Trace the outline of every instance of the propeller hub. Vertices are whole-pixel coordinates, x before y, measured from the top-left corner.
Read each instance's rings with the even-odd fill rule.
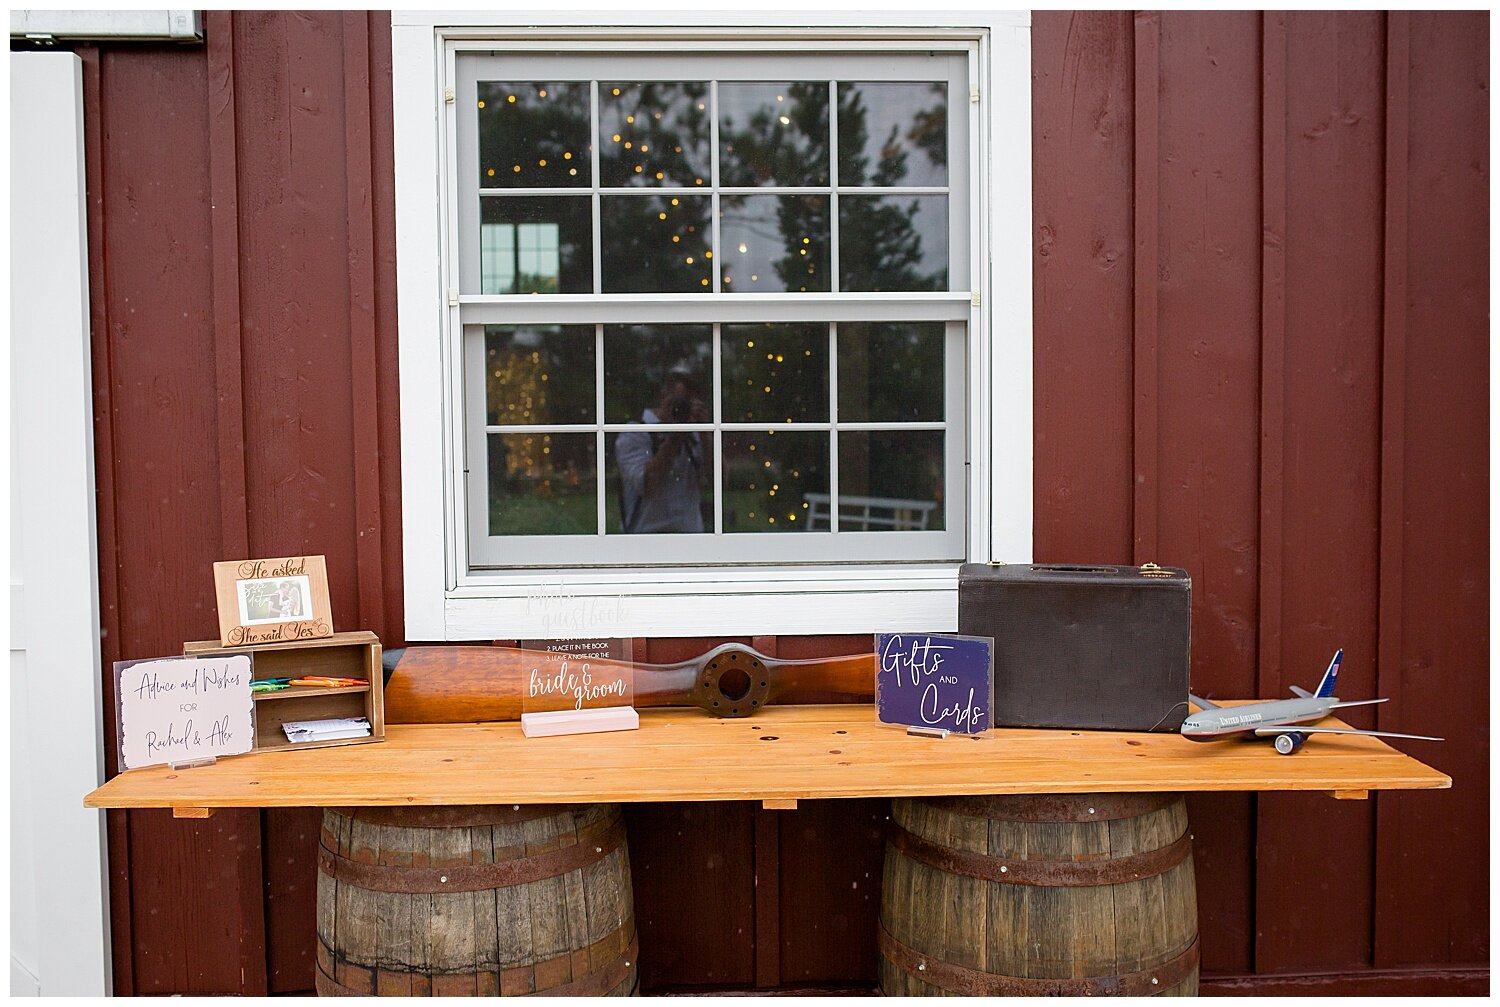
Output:
[[[695,704],[715,716],[730,718],[750,716],[766,705],[770,692],[771,677],[765,659],[754,650],[741,644],[727,644],[706,654],[693,688]]]

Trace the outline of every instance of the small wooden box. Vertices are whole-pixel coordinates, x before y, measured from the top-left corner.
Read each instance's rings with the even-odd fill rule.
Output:
[[[217,640],[185,643],[184,654],[190,656],[242,653],[253,654],[253,675],[256,680],[291,677],[321,676],[367,679],[369,685],[340,688],[296,686],[276,691],[255,693],[255,750],[286,749],[307,749],[384,741],[382,649],[379,639],[371,631],[343,632],[326,638],[226,649]],[[289,742],[281,726],[287,722],[365,716],[371,725],[370,737],[299,743]]]

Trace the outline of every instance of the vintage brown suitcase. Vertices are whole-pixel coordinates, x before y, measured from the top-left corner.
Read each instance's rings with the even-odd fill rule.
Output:
[[[995,678],[994,721],[996,726],[1177,731],[1188,712],[1190,625],[1190,577],[1176,568],[1024,564],[967,564],[960,569],[958,630],[962,634],[993,637]]]

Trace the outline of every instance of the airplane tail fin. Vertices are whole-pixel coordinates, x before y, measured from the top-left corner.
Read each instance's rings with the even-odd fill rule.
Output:
[[[1338,673],[1342,658],[1342,649],[1339,649],[1333,657],[1314,695],[1318,698],[1332,698],[1336,693]]]

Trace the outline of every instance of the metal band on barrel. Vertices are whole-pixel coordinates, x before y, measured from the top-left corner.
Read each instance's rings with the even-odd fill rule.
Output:
[[[608,993],[624,981],[637,961],[639,945],[634,918],[630,916],[621,927],[592,945],[558,957],[592,956],[612,946],[618,947],[627,931],[630,936],[624,949],[602,968],[564,985],[521,995],[556,996],[598,996]],[[375,996],[382,971],[349,962],[339,962],[345,970],[361,980],[363,988],[356,988],[339,982],[327,973],[333,966],[331,953],[326,966],[321,954],[315,971],[316,990],[320,996]],[[545,968],[553,959],[547,959],[530,965],[534,976],[536,968]],[[405,975],[430,981],[434,975],[412,972]],[[480,973],[452,973],[449,977],[476,976]],[[498,988],[499,976],[495,973],[487,973],[495,979]]]
[[[919,799],[924,804],[969,817],[1029,823],[1075,823],[1114,820],[1137,817],[1164,809],[1180,799],[1182,795],[1174,793],[1103,793],[1078,795],[1070,794],[966,796]]]
[[[323,846],[319,847],[319,862],[322,872],[337,880],[365,890],[411,894],[431,894],[478,891],[533,882],[565,874],[601,860],[624,843],[625,831],[623,819],[615,816],[602,832],[586,831],[575,844],[518,859],[480,864],[463,864],[437,867],[370,864],[351,860]]]
[[[452,828],[475,827],[522,823],[569,813],[580,813],[592,805],[565,804],[555,805],[515,805],[360,807],[343,807],[328,809],[338,814],[371,825],[416,828]]]
[[[639,947],[638,934],[633,934],[631,941],[624,954],[605,968],[568,984],[550,989],[537,991],[534,995],[545,996],[598,996],[606,994],[621,984],[629,975],[637,960]]]
[[[375,995],[373,989],[361,991],[341,984],[326,975],[321,967],[315,969],[315,986],[317,994],[321,997],[344,996],[370,996]]]
[[[946,962],[920,953],[893,938],[881,924],[878,933],[879,951],[890,963],[913,978],[952,993],[968,996],[1137,996],[1150,995],[1171,989],[1189,977],[1199,964],[1199,943],[1197,938],[1180,954],[1156,967],[1116,976],[1057,979],[1016,977],[985,972]]]
[[[1116,884],[1161,874],[1186,860],[1191,852],[1191,837],[1186,832],[1173,843],[1160,849],[1108,859],[1085,861],[1048,860],[1008,860],[966,850],[958,850],[932,843],[892,823],[890,844],[903,855],[940,871],[1000,883],[1053,887],[1081,887]]]

